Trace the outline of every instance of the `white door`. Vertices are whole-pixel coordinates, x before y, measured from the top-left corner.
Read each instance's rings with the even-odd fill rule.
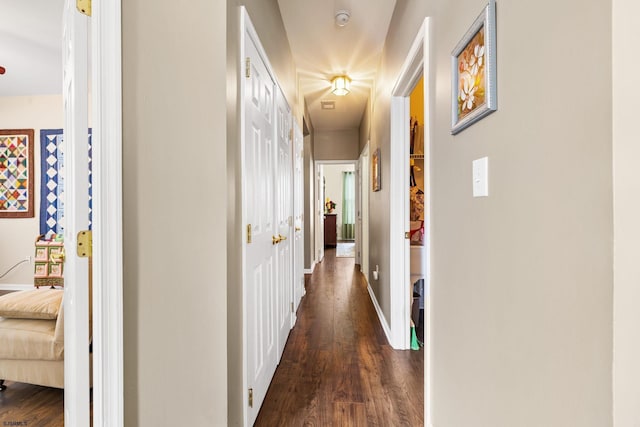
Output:
[[[278,234],[278,226],[275,214],[274,183],[275,163],[274,126],[274,83],[265,66],[252,39],[248,34],[245,40],[245,54],[250,60],[250,77],[243,78],[245,123],[244,128],[244,165],[243,194],[244,217],[247,225],[247,235],[245,239],[245,317],[247,370],[247,387],[252,392],[253,402],[248,405],[246,418],[248,425],[253,424],[266,393],[277,364],[276,297],[276,250],[272,238]],[[249,226],[251,236],[249,240]]]
[[[324,182],[323,165],[316,165],[316,196],[315,210],[316,231],[316,261],[321,262],[324,257],[324,200],[325,196],[324,187]]]
[[[275,194],[277,211],[276,216],[278,241],[276,245],[277,257],[277,300],[276,307],[277,311],[278,357],[279,362],[292,325],[293,299],[292,295],[293,287],[293,269],[292,256],[293,228],[292,153],[292,139],[291,116],[289,108],[281,90],[276,91],[276,125],[277,151],[276,184]]]
[[[305,292],[304,285],[304,175],[304,149],[303,134],[296,121],[294,124],[294,295],[294,323],[295,321],[295,313]]]
[[[65,426],[90,426],[89,361],[89,263],[88,258],[79,258],[76,250],[77,234],[89,227],[88,118],[88,18],[77,11],[74,2],[67,0],[64,5],[63,22],[63,66],[64,142],[65,164],[63,177],[66,184],[65,199],[65,226],[64,233],[66,260],[65,269],[64,308],[65,314],[65,370],[65,387],[64,391],[65,413]]]

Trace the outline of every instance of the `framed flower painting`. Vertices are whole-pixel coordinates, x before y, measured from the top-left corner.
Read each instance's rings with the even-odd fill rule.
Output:
[[[456,134],[497,109],[496,82],[496,35],[495,0],[491,0],[484,9],[452,52],[452,124],[451,133]]]

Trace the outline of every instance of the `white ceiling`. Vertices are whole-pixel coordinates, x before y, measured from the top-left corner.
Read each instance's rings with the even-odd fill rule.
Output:
[[[0,76],[0,96],[32,95],[45,94],[58,94],[62,92],[62,15],[64,0],[0,0],[0,15],[2,23],[0,27],[0,66],[6,67],[6,73]]]
[[[358,129],[368,99],[395,4],[395,0],[278,0],[279,5],[299,77],[299,87],[307,102],[314,128],[318,130]],[[62,81],[62,56],[61,45],[63,0],[0,0],[0,14],[2,21],[0,28],[0,66],[6,67],[6,73],[0,76],[0,96],[51,94],[61,93]],[[333,76],[347,74],[352,78],[352,92],[345,97],[337,97],[330,92],[330,82]],[[334,23],[335,11],[346,8],[351,14],[350,22],[344,27],[339,27]],[[321,110],[322,100],[335,100],[335,110]]]
[[[392,0],[278,0],[280,9],[299,77],[299,87],[306,100],[314,129],[319,130],[337,130],[358,128],[369,96],[396,1]],[[352,78],[352,90],[350,94],[341,97],[331,94],[331,80],[334,76],[344,74]],[[335,12],[341,9],[350,10],[351,18],[346,27],[340,27],[335,24]],[[325,100],[335,100],[335,110],[321,110],[321,103]]]

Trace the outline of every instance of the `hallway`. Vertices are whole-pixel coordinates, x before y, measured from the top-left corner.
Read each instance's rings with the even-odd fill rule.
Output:
[[[366,283],[354,263],[354,258],[336,258],[334,249],[325,250],[325,260],[316,266],[314,273],[306,284],[306,294],[299,308],[296,326],[292,329],[281,360],[255,424],[257,426],[287,425],[340,426],[414,426],[423,425],[424,393],[424,351],[394,351],[388,344],[367,291]]]

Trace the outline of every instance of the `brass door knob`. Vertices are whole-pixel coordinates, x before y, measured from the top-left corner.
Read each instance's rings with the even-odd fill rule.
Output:
[[[272,245],[276,245],[276,244],[280,243],[281,239],[280,237],[272,236]]]
[[[284,241],[288,239],[287,238],[286,236],[283,236],[279,234],[278,236],[280,240],[280,241]]]
[[[301,228],[299,227],[295,227],[295,231],[297,232],[301,231]]]

